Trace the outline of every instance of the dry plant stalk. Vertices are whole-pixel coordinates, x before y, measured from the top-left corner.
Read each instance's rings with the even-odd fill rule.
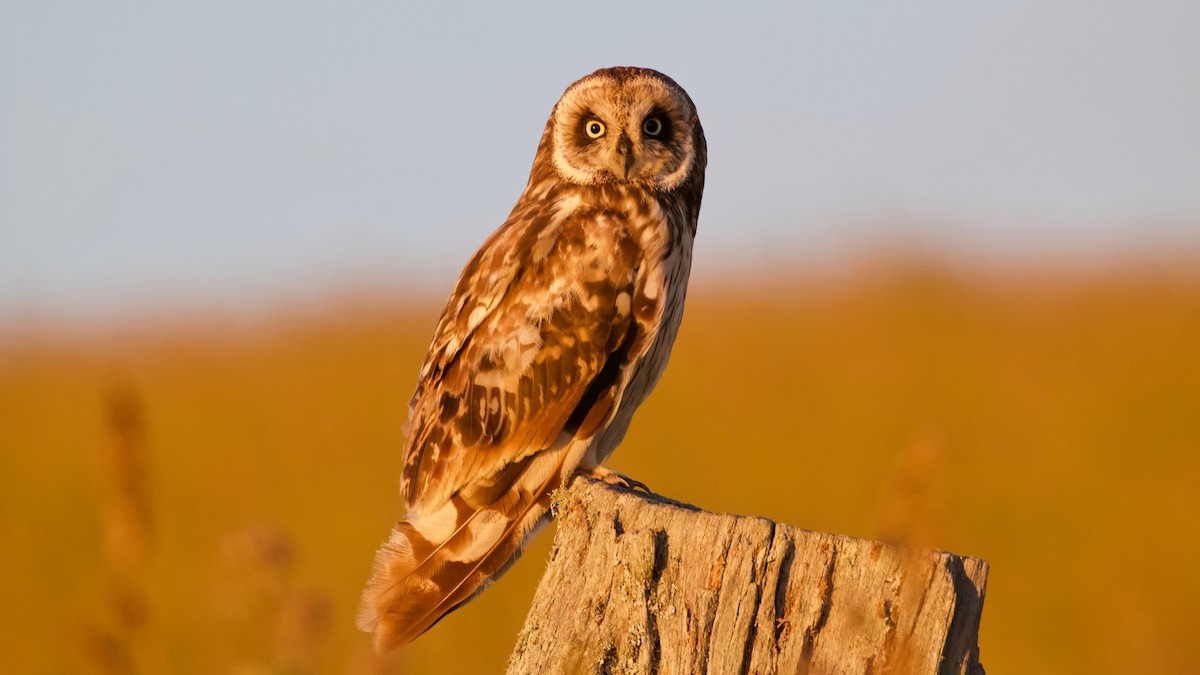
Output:
[[[876,535],[883,542],[902,546],[927,547],[935,545],[938,540],[944,506],[945,454],[943,441],[938,434],[928,431],[919,434],[899,452],[894,470],[884,491],[877,518]]]
[[[144,583],[154,543],[152,512],[148,495],[146,457],[147,453],[142,404],[133,387],[126,382],[109,388],[104,397],[104,406],[106,439],[99,447],[99,462],[104,492],[102,508],[104,557],[107,568],[107,589],[109,616],[103,625],[89,625],[85,633],[84,649],[87,660],[100,672],[113,674],[138,672],[138,662],[144,662],[139,646],[149,615]]]
[[[105,441],[99,446],[98,461],[103,486],[102,515],[108,610],[106,618],[85,626],[82,641],[83,656],[94,669],[106,675],[126,675],[139,672],[162,672],[167,668],[161,647],[149,637],[149,614],[145,583],[154,549],[154,516],[149,495],[146,438],[143,405],[133,386],[126,382],[109,387],[104,396]],[[215,591],[225,601],[219,625],[230,630],[217,650],[230,650],[225,663],[237,671],[300,675],[317,672],[317,652],[329,630],[331,604],[324,595],[296,587],[291,578],[296,556],[292,540],[282,529],[271,526],[251,526],[228,535],[221,543],[220,587]]]
[[[318,672],[318,650],[329,630],[331,607],[327,597],[314,591],[298,587],[293,578],[297,550],[291,538],[282,528],[267,523],[246,526],[226,536],[221,543],[221,562],[220,587],[216,589],[222,605],[221,612],[227,633],[223,646],[232,650],[227,659],[240,671],[299,675]]]

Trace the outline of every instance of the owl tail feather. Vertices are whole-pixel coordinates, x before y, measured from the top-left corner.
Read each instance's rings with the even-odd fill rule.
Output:
[[[494,482],[475,491],[465,488],[432,513],[410,512],[394,526],[391,536],[376,553],[372,574],[361,599],[357,620],[358,629],[374,633],[375,649],[381,654],[411,642],[447,614],[472,599],[511,566],[521,554],[526,544],[549,520],[550,493],[560,484],[561,460],[549,472],[539,471],[536,477],[528,470],[518,473],[508,489],[497,495]],[[493,502],[481,504],[471,497],[496,496]]]

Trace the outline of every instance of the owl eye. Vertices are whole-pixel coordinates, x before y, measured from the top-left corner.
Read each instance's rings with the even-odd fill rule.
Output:
[[[605,133],[606,129],[605,125],[598,120],[592,119],[586,122],[584,126],[586,134],[591,138],[594,139],[601,137]]]
[[[663,124],[661,120],[657,117],[647,117],[643,123],[643,131],[649,136],[657,136],[662,132]]]

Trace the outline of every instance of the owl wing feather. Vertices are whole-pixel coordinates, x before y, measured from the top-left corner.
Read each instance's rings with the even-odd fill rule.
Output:
[[[465,269],[441,319],[412,401],[401,489],[409,511],[380,550],[360,609],[359,626],[374,631],[381,651],[410,641],[455,607],[470,599],[516,559],[528,538],[548,517],[549,494],[563,479],[569,442],[590,437],[612,418],[631,369],[654,335],[660,308],[645,300],[663,295],[643,292],[642,252],[620,213],[540,204],[515,209],[509,220],[491,236]]]

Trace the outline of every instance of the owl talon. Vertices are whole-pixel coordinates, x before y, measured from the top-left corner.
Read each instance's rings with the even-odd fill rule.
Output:
[[[601,465],[588,469],[581,469],[580,472],[592,478],[606,483],[610,485],[621,487],[631,490],[641,490],[647,493],[651,493],[650,488],[643,483]]]

